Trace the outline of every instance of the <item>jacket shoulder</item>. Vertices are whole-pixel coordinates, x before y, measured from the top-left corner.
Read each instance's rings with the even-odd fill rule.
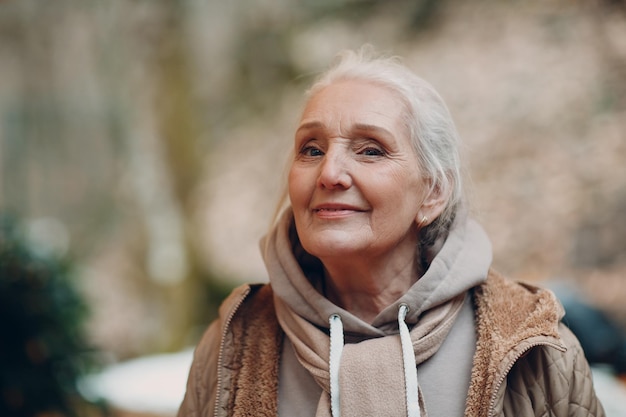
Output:
[[[604,416],[602,408],[596,397],[589,367],[577,339],[561,321],[564,311],[556,296],[548,289],[507,279],[495,271],[491,270],[486,281],[474,290],[477,330],[477,347],[468,402],[469,415],[486,415],[490,404],[484,397],[490,398],[497,390],[501,394],[493,398],[497,402],[491,406],[507,415]]]
[[[476,317],[477,342],[467,403],[466,414],[472,416],[487,415],[490,404],[490,399],[500,387],[500,383],[518,356],[530,346],[540,343],[549,343],[563,350],[559,329],[559,321],[563,314],[563,309],[552,292],[533,286],[508,279],[492,269],[484,283],[474,288],[473,299]]]

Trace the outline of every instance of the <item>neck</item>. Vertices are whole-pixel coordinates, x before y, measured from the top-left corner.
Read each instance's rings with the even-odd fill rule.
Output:
[[[381,311],[401,297],[418,279],[421,275],[421,271],[413,256],[405,262],[391,267],[389,262],[373,263],[371,261],[346,264],[341,262],[324,262],[325,270],[326,298],[370,324]]]

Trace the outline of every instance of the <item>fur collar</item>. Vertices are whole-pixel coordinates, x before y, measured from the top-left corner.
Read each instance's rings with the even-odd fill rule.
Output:
[[[477,329],[477,345],[472,372],[471,383],[467,400],[466,415],[477,416],[482,415],[487,416],[493,397],[514,362],[533,346],[538,344],[553,343],[565,349],[560,339],[558,328],[559,322],[564,314],[564,310],[551,291],[505,279],[497,272],[491,269],[486,283],[476,288],[474,294]]]

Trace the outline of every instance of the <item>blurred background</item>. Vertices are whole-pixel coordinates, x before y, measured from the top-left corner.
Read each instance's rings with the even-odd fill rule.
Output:
[[[511,277],[553,286],[601,312],[616,336],[626,328],[626,3],[622,0],[585,1],[405,0],[178,0],[0,0],[0,212],[2,219],[0,262],[5,299],[0,336],[0,353],[14,344],[30,365],[66,359],[66,394],[75,399],[54,415],[107,413],[117,416],[144,414],[170,416],[183,390],[191,349],[215,314],[218,303],[235,284],[267,281],[258,248],[283,186],[284,169],[305,88],[340,50],[370,43],[382,51],[403,56],[408,66],[435,86],[449,106],[463,140],[472,210],[494,241],[496,267]],[[27,377],[6,367],[0,380],[6,416],[28,415]],[[620,403],[606,406],[613,416],[626,409],[626,402],[611,355],[598,359],[603,395]],[[50,335],[69,332],[72,358],[55,358]],[[123,387],[126,400],[107,391],[109,386]],[[92,402],[88,408],[74,406],[78,397]],[[93,375],[76,390],[72,386],[85,375]],[[131,364],[144,379],[132,379]],[[49,375],[58,379],[58,362]],[[49,302],[49,311],[36,307]]]

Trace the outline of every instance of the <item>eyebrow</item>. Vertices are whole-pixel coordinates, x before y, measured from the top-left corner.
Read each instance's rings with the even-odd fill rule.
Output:
[[[301,125],[297,128],[296,133],[302,130],[313,129],[319,128],[323,128],[323,126],[321,122],[317,121],[312,121],[314,122],[308,122]]]
[[[388,130],[380,126],[368,124],[366,124],[358,123],[354,125],[355,129],[361,131],[369,131],[374,132],[388,136],[392,136],[391,132]]]
[[[374,132],[389,136],[393,136],[390,131],[380,126],[363,123],[358,123],[353,126],[354,130],[361,131],[367,131]],[[296,133],[302,130],[315,129],[325,129],[325,126],[321,122],[317,121],[312,121],[300,125],[296,131]]]

